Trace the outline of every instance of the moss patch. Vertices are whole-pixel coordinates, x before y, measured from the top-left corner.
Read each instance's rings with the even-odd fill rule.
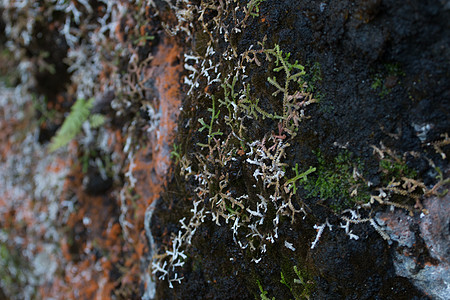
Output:
[[[344,209],[353,207],[357,203],[365,203],[370,199],[370,195],[360,173],[362,169],[362,164],[358,158],[352,159],[350,152],[345,151],[340,153],[331,164],[326,160],[321,152],[316,152],[318,163],[316,172],[307,179],[302,179],[301,183],[306,191],[308,192],[307,197],[317,197],[323,200],[328,200],[330,206],[334,211],[338,212]]]

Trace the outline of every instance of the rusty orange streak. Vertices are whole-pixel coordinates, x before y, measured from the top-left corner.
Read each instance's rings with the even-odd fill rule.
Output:
[[[137,193],[143,197],[146,203],[141,203],[147,206],[157,198],[163,189],[169,169],[170,163],[170,156],[175,132],[177,128],[177,120],[181,103],[180,84],[182,66],[180,62],[181,49],[171,38],[166,38],[159,46],[156,54],[149,68],[146,72],[157,80],[155,84],[160,96],[159,103],[159,110],[161,114],[159,127],[155,131],[150,133],[150,141],[147,146],[139,151],[136,156],[135,176],[139,177],[144,180],[138,180],[136,188]],[[151,155],[151,159],[147,158]]]

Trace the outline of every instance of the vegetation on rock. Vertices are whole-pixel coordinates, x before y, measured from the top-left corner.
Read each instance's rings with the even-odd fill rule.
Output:
[[[0,298],[134,299],[424,299],[444,296],[449,287],[428,280],[446,268],[447,259],[437,250],[448,233],[433,234],[442,217],[434,201],[448,198],[449,178],[449,53],[443,45],[449,44],[449,11],[444,2],[344,1],[340,2],[239,0],[38,1],[1,1],[0,6],[0,78],[7,86],[0,85],[0,248]],[[414,272],[409,272],[407,266],[414,265]]]

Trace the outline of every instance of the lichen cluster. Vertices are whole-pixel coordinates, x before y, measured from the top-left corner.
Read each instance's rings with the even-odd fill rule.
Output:
[[[156,140],[161,114],[158,95],[154,86],[155,75],[151,74],[152,50],[159,27],[148,21],[152,19],[157,23],[157,12],[153,1],[4,1],[0,2],[1,25],[5,30],[1,32],[1,51],[18,71],[6,74],[14,86],[13,92],[17,105],[12,105],[2,93],[1,105],[2,113],[11,112],[10,118],[21,120],[28,128],[26,134],[20,126],[14,134],[6,133],[5,149],[16,149],[16,145],[24,145],[15,153],[2,155],[2,176],[13,176],[11,172],[17,156],[26,155],[14,171],[37,176],[32,180],[2,181],[0,200],[10,202],[1,212],[2,257],[7,257],[5,269],[18,275],[12,280],[17,287],[1,283],[2,290],[18,297],[31,297],[38,294],[41,298],[91,297],[112,294],[127,298],[141,294],[136,282],[150,282],[150,277],[142,271],[147,267],[148,261],[143,250],[147,245],[144,226],[145,211],[152,199],[137,200],[135,170],[141,161],[135,155],[149,139]],[[22,270],[30,276],[17,273],[13,267],[14,258],[8,253],[17,248],[17,257],[31,268]],[[43,264],[50,256],[54,261],[47,276],[41,276],[33,264]],[[26,196],[17,197],[3,192],[5,190],[25,192]],[[109,216],[91,218],[94,212],[110,212]],[[13,212],[18,208],[30,218],[24,219]],[[31,171],[39,160],[39,171]],[[52,277],[55,273],[64,274],[60,278]],[[26,143],[22,143],[22,135],[26,135]],[[28,239],[27,232],[35,237]],[[30,189],[23,189],[22,185],[27,185]],[[47,168],[47,177],[42,175]],[[18,127],[9,122],[11,128]]]
[[[315,249],[325,229],[341,228],[350,239],[358,240],[359,236],[353,233],[351,228],[354,224],[369,223],[384,239],[390,239],[373,218],[380,206],[389,206],[414,211],[411,200],[415,201],[416,209],[420,209],[420,197],[431,190],[414,177],[414,172],[388,148],[373,146],[374,153],[379,155],[379,171],[387,176],[376,186],[364,176],[364,164],[347,150],[341,152],[334,158],[325,158],[316,151],[317,165],[287,164],[293,161],[292,151],[302,139],[301,124],[311,117],[308,113],[309,105],[318,103],[322,95],[317,89],[320,73],[318,63],[309,68],[292,58],[293,54],[283,51],[277,43],[268,47],[266,39],[250,46],[246,49],[233,43],[233,35],[241,33],[250,18],[258,15],[248,10],[264,4],[259,1],[241,7],[241,2],[226,1],[220,5],[212,1],[202,1],[197,6],[179,0],[175,9],[179,23],[172,32],[181,32],[196,42],[193,52],[185,54],[185,68],[189,73],[185,78],[189,106],[182,107],[191,120],[186,124],[187,132],[202,141],[193,146],[185,139],[177,147],[174,156],[180,176],[194,193],[186,195],[193,205],[189,215],[181,218],[178,232],[173,233],[169,248],[161,248],[153,263],[153,272],[160,279],[167,279],[170,287],[184,279],[177,273],[185,264],[193,238],[199,227],[208,219],[218,226],[227,226],[232,233],[234,242],[244,251],[250,250],[253,262],[258,263],[267,250],[267,245],[278,240],[280,223],[289,219],[293,224],[299,212],[305,218],[312,210],[306,203],[322,202],[341,223],[333,224],[327,219],[313,226],[317,231],[315,239],[311,241],[310,248]],[[183,11],[189,11],[189,15],[200,20],[199,28],[192,29],[180,15]],[[256,87],[254,74],[264,74],[266,83]],[[295,250],[289,242],[285,241],[286,248]],[[265,94],[257,89],[264,85]],[[246,182],[240,182],[244,173]],[[201,111],[192,115],[195,110]]]
[[[93,298],[154,299],[156,283],[165,289],[180,287],[191,266],[198,271],[208,238],[210,233],[218,234],[210,245],[221,245],[219,239],[229,236],[230,246],[221,253],[234,254],[216,260],[251,265],[245,288],[261,299],[272,299],[273,281],[267,290],[260,275],[270,264],[272,280],[296,299],[309,299],[318,283],[328,288],[330,277],[316,267],[328,259],[323,246],[336,242],[362,243],[376,235],[377,247],[392,237],[376,215],[390,209],[421,217],[429,213],[423,206],[424,197],[445,195],[449,181],[447,167],[449,138],[447,132],[434,140],[427,137],[436,124],[409,120],[404,131],[400,125],[394,133],[383,127],[390,116],[385,116],[371,133],[343,132],[359,124],[347,113],[371,104],[377,118],[387,111],[383,108],[410,78],[402,64],[391,63],[355,76],[359,83],[343,85],[341,53],[325,50],[329,47],[366,47],[374,53],[391,53],[364,41],[375,41],[364,35],[348,43],[346,38],[371,26],[380,2],[338,5],[333,15],[326,15],[332,4],[312,2],[293,14],[279,2],[260,0],[179,0],[89,1],[83,0],[5,1],[0,2],[0,27],[4,27],[0,58],[0,74],[17,65],[16,70],[0,77],[14,87],[5,98],[0,84],[0,112],[6,117],[0,121],[1,169],[8,170],[0,175],[0,290],[23,297],[62,298]],[[330,37],[327,27],[335,21],[343,16],[343,37]],[[290,47],[288,41],[297,36],[297,31],[314,41]],[[406,134],[412,148],[397,148]],[[208,268],[199,271],[201,280],[208,281]],[[320,63],[329,63],[324,79]],[[296,49],[310,49],[317,54],[299,53]],[[243,279],[235,269],[227,275]],[[376,60],[355,58],[358,63]],[[334,244],[329,253],[342,249]],[[412,102],[414,88],[407,90]],[[353,5],[362,10],[351,13]],[[358,137],[348,141],[350,133]]]

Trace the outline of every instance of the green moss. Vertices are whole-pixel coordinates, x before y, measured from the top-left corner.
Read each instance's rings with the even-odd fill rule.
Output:
[[[181,159],[181,157],[180,146],[174,143],[173,146],[173,151],[171,151],[170,155],[171,159],[173,159],[176,165],[177,164],[178,164]]]
[[[291,169],[295,172],[296,176],[288,180],[287,180],[285,184],[288,190],[293,189],[293,193],[296,194],[297,190],[297,186],[296,185],[297,181],[304,180],[302,181],[307,181],[307,176],[312,173],[316,171],[316,168],[310,167],[307,171],[300,173],[299,174],[298,166],[297,162],[294,168]]]
[[[383,70],[377,73],[373,76],[373,80],[371,88],[378,91],[378,95],[382,98],[386,96],[390,93],[392,89],[392,85],[395,85],[398,79],[405,76],[405,73],[401,69],[399,64],[395,63],[388,63],[383,65]]]
[[[275,300],[275,297],[272,298],[272,299],[267,296],[268,291],[264,291],[264,290],[259,280],[257,280],[257,282],[260,292],[260,299],[263,300]]]
[[[306,67],[308,71],[305,76],[305,81],[307,82],[307,86],[306,91],[310,93],[314,93],[314,95],[315,99],[319,101],[319,103],[323,95],[318,91],[318,85],[321,83],[322,79],[322,73],[320,63],[316,62],[311,65],[309,62]]]
[[[405,162],[398,160],[394,160],[389,158],[381,159],[379,164],[382,173],[383,181],[387,182],[393,179],[399,180],[403,177],[414,179],[418,176],[417,171],[407,166]]]
[[[290,290],[290,295],[296,300],[301,300],[310,299],[311,294],[315,286],[315,282],[312,275],[308,271],[306,267],[300,267],[289,265],[289,267],[284,269],[280,273],[280,283]],[[265,291],[259,279],[257,282],[260,294],[259,295],[261,300],[275,300],[275,297],[269,298],[267,290]]]
[[[263,2],[267,0],[251,0],[247,5],[248,13],[253,17],[258,17],[259,15],[259,5]]]
[[[298,278],[293,280],[294,283],[292,292],[295,297],[295,299],[309,299],[312,291],[313,290],[315,286],[315,282],[312,276],[307,270],[306,268],[297,268],[297,266],[292,267],[297,277]]]
[[[218,128],[217,131],[213,131],[213,127],[215,122],[219,117],[220,113],[220,110],[216,111],[215,100],[213,96],[212,101],[212,108],[208,108],[208,111],[212,114],[210,123],[209,124],[204,121],[203,118],[199,118],[198,121],[202,126],[199,130],[199,132],[201,132],[206,129],[207,129],[208,133],[208,144],[196,143],[200,146],[205,148],[212,144],[211,143],[211,142],[214,137],[223,135],[224,134]]]
[[[346,151],[341,153],[331,162],[326,160],[320,152],[316,153],[318,161],[318,165],[314,174],[307,179],[300,180],[304,189],[309,192],[307,197],[318,197],[323,200],[330,200],[330,206],[333,210],[338,212],[346,208],[350,208],[356,203],[366,203],[370,198],[369,194],[362,178],[358,176],[359,172],[363,167],[358,158],[352,161],[350,152]]]

